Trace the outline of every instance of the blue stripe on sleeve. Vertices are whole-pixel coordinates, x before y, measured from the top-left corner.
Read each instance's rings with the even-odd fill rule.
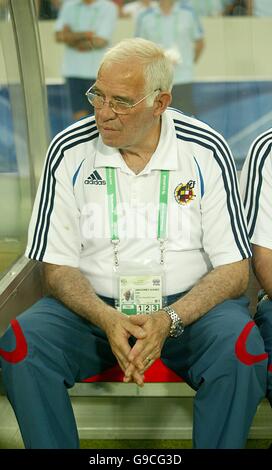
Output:
[[[73,187],[74,187],[79,173],[82,165],[85,159],[83,159],[78,168],[73,176],[72,181]]]
[[[199,175],[200,182],[201,198],[203,197],[205,190],[204,181],[202,173],[199,165],[195,157],[194,156],[195,163],[196,163]]]

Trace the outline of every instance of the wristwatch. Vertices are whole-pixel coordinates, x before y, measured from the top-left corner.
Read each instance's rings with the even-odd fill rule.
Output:
[[[177,338],[178,337],[182,335],[184,331],[184,325],[181,319],[174,309],[169,306],[167,306],[162,308],[169,316],[171,320],[171,324],[170,328],[169,337]]]
[[[262,289],[263,290],[259,291],[258,296],[258,305],[259,305],[264,301],[268,300],[270,301],[272,300],[266,292]]]

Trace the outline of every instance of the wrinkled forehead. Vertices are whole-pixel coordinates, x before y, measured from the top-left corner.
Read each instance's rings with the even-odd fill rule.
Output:
[[[96,82],[97,86],[101,87],[105,87],[113,90],[117,88],[120,89],[136,93],[140,92],[145,89],[145,85],[144,70],[142,64],[132,63],[128,64],[123,62],[119,63],[105,62],[100,68],[98,73]]]

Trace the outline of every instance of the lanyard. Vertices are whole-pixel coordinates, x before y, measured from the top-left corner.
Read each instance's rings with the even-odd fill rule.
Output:
[[[116,267],[119,266],[118,251],[119,240],[118,231],[117,199],[116,173],[116,169],[111,167],[106,167],[107,196],[108,200],[108,207],[111,241],[113,245],[114,253],[114,263]],[[160,175],[159,209],[157,228],[157,236],[160,246],[160,264],[164,265],[164,256],[167,226],[167,213],[168,199],[169,177],[169,170],[161,170]]]

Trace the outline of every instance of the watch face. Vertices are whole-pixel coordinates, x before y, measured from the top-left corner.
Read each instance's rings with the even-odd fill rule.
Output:
[[[179,337],[184,331],[184,327],[181,321],[177,321],[176,323],[175,321],[175,327],[173,332],[173,336],[175,337]]]

